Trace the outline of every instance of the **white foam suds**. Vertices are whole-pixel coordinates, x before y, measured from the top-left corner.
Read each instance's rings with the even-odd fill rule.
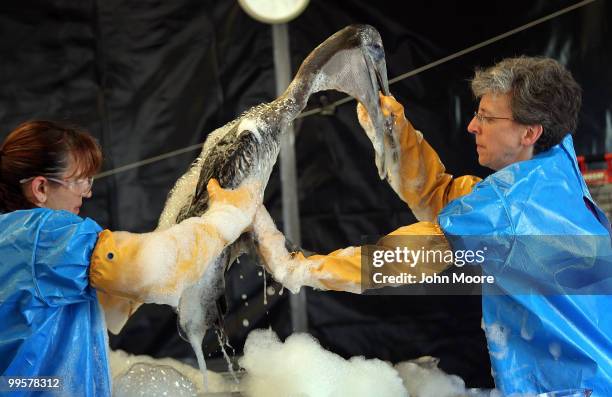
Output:
[[[202,217],[207,223],[215,228],[218,233],[222,236],[225,241],[234,241],[251,222],[251,219],[244,213],[243,209],[240,209],[230,204],[219,203],[209,208]],[[245,186],[248,182],[246,181],[241,184],[241,186]],[[254,202],[253,206],[260,204]],[[227,221],[231,218],[231,222]]]
[[[248,335],[244,348],[244,354],[239,363],[246,371],[238,374],[243,376],[239,385],[215,372],[208,372],[208,393],[226,393],[232,391],[240,391],[242,395],[250,397],[322,397],[335,396],[368,397],[501,397],[496,391],[478,391],[474,389],[466,389],[462,379],[454,375],[448,375],[437,367],[437,358],[425,357],[392,365],[381,360],[356,357],[347,360],[322,348],[315,338],[307,334],[292,334],[283,344],[272,330],[254,330]],[[111,351],[109,359],[114,384],[121,386],[122,394],[114,394],[115,397],[153,396],[194,396],[195,389],[201,394],[204,389],[201,374],[197,369],[170,358],[154,359],[148,356],[133,356],[121,351]],[[132,367],[137,363],[143,363],[148,365]],[[140,370],[130,373],[128,369]],[[225,346],[220,338],[219,345]],[[230,366],[229,357],[224,353]]]
[[[271,330],[254,330],[248,336],[240,364],[247,372],[243,382],[243,393],[251,397],[288,396],[313,397],[323,396],[380,397],[409,397],[398,374],[390,364],[376,359],[367,360],[362,357],[354,357],[348,360],[323,349],[315,339],[307,334],[292,334],[283,344]]]
[[[248,327],[249,326],[249,322],[248,319],[243,319],[242,324],[244,327]]]
[[[154,285],[163,284],[164,280],[172,278],[176,265],[178,249],[180,248],[179,242],[174,240],[167,240],[165,232],[137,235],[126,232],[113,232],[113,236],[119,247],[124,239],[129,242],[131,238],[135,237],[139,239],[140,245],[133,263],[129,263],[129,265],[138,266],[147,271],[141,271],[139,275],[138,284],[144,288]],[[172,304],[177,300],[178,293],[171,300]],[[188,241],[192,240],[187,236]]]
[[[262,138],[257,125],[257,119],[243,118],[237,128],[238,131],[247,131],[251,134],[256,138],[258,142],[262,142]]]
[[[455,397],[464,395],[466,391],[464,381],[458,376],[446,374],[435,365],[429,367],[420,365],[415,361],[409,362],[396,363],[395,367],[403,381],[406,388],[410,396],[419,397]]]

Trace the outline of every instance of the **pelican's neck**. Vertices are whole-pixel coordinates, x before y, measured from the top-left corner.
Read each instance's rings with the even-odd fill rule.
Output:
[[[281,95],[273,102],[273,106],[281,118],[283,125],[292,122],[302,111],[306,107],[309,98],[312,93],[317,92],[316,87],[316,76],[319,74],[315,74],[306,78],[296,76],[282,95]]]
[[[322,75],[319,71],[306,74],[297,74],[283,94],[277,99],[282,102],[288,101],[292,103],[297,113],[292,117],[296,117],[306,107],[309,97],[313,94],[328,88],[322,87]]]

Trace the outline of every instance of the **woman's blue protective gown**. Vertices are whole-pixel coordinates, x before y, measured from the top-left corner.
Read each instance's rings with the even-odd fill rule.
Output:
[[[495,284],[483,286],[483,327],[486,333],[496,387],[506,396],[516,393],[537,393],[582,387],[593,389],[593,397],[612,397],[612,255],[609,220],[593,201],[578,167],[570,134],[559,145],[528,160],[513,164],[493,174],[475,186],[471,193],[449,203],[438,216],[439,223],[454,249],[486,249],[483,274],[495,276]]]
[[[101,228],[93,220],[81,218],[69,212],[38,208],[7,213],[0,216],[0,372],[3,376],[36,377],[50,376],[61,378],[62,390],[58,392],[31,392],[36,396],[111,396],[111,380],[107,355],[107,333],[102,310],[98,302],[95,290],[89,286],[88,274],[90,257]],[[10,396],[30,395],[29,392],[9,392]]]

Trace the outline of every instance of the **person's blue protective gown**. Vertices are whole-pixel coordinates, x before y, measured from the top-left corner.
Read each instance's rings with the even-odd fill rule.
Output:
[[[10,392],[10,396],[34,395],[73,396],[111,396],[111,380],[107,355],[107,333],[102,311],[94,290],[89,284],[89,267],[91,254],[101,230],[100,226],[90,219],[83,219],[69,212],[39,208],[31,210],[22,210],[0,215],[0,330],[0,372],[3,376],[38,377],[47,376],[60,377],[63,389],[57,392]]]
[[[593,397],[612,397],[612,279],[612,254],[609,222],[604,213],[594,204],[578,167],[571,138],[569,134],[559,145],[528,160],[513,164],[491,175],[476,185],[471,193],[450,202],[439,214],[438,221],[453,249],[478,249],[488,246],[482,273],[496,277],[496,284],[483,286],[483,327],[486,333],[496,387],[506,396],[516,393],[537,393],[582,387],[593,389]]]

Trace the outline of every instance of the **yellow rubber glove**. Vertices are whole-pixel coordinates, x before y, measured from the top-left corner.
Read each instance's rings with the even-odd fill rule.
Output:
[[[118,334],[121,330],[127,321],[143,303],[117,296],[110,295],[98,290],[97,293],[98,300],[103,309],[107,329],[114,334]]]
[[[216,180],[211,180],[207,187],[209,195],[209,208],[204,215],[187,219],[180,223],[164,230],[140,234],[125,232],[112,232],[108,230],[101,232],[91,260],[90,281],[95,288],[110,295],[122,297],[132,301],[163,304],[168,304],[176,307],[183,290],[197,282],[208,267],[227,245],[233,242],[251,224],[256,208],[261,204],[263,191],[261,183],[253,181],[245,181],[235,190],[221,189]],[[131,307],[123,302],[126,311]]]
[[[437,154],[423,137],[422,133],[414,129],[411,123],[405,118],[403,106],[392,97],[380,94],[380,103],[384,117],[392,117],[392,126],[394,139],[385,142],[386,159],[396,159],[386,162],[387,179],[391,186],[403,201],[407,203],[414,214],[419,221],[437,222],[437,214],[451,201],[470,192],[474,185],[481,180],[475,176],[464,176],[456,178],[445,172],[445,168]],[[359,121],[371,140],[373,128],[366,110],[362,105],[358,103],[357,112]]]
[[[262,205],[256,213],[253,225],[253,232],[258,243],[258,248],[267,268],[275,279],[295,294],[303,285],[319,289],[333,290],[360,293],[365,289],[382,287],[390,285],[375,284],[369,279],[362,283],[362,275],[368,272],[362,272],[362,263],[371,263],[369,258],[363,258],[362,255],[366,255],[362,247],[350,247],[337,250],[327,255],[314,255],[307,258],[301,253],[290,253],[285,249],[285,237],[276,227],[266,209]],[[400,228],[380,240],[377,246],[368,246],[368,250],[374,249],[392,250],[400,243],[409,243],[411,249],[448,250],[450,247],[438,225],[430,222],[419,222],[412,225]],[[450,265],[443,263],[419,263],[414,267],[408,267],[390,262],[385,269],[385,275],[411,273],[419,276],[423,273],[430,275],[441,272]]]

